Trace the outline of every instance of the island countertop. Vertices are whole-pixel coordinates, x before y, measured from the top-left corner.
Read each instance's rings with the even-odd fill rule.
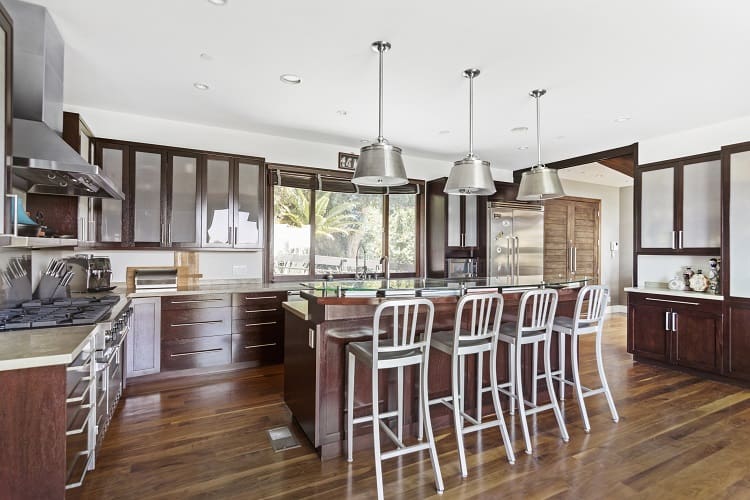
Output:
[[[0,371],[40,367],[45,366],[69,364],[78,356],[85,345],[89,337],[96,329],[96,325],[83,325],[18,331],[11,331],[0,333]]]

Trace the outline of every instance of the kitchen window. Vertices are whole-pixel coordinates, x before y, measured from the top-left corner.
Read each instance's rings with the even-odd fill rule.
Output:
[[[419,268],[420,201],[422,197],[423,185],[416,182],[394,188],[357,187],[350,183],[351,174],[343,172],[271,166],[269,172],[273,213],[269,272],[271,280],[280,281],[307,278],[320,278],[330,275],[338,277],[353,277],[356,273],[383,274],[384,270],[380,262],[382,256],[388,255],[391,275],[414,276]]]

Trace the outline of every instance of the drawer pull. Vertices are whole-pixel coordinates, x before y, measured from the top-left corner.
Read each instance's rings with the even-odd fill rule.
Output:
[[[223,323],[223,320],[212,320],[208,321],[200,321],[196,322],[182,323],[170,324],[171,327],[176,327],[195,326],[211,324],[216,324]]]
[[[254,345],[248,345],[242,347],[245,349],[251,349],[263,347],[274,346],[278,344],[274,342],[275,343],[270,343]]]
[[[171,353],[170,356],[171,358],[185,356],[194,355],[212,352],[217,352],[223,350],[222,348],[212,348],[214,349],[209,349],[203,350],[193,351],[182,353]]]
[[[275,308],[272,309],[268,309],[250,310],[245,310],[246,313],[250,313],[269,312],[275,312],[279,310]]]
[[[261,300],[274,299],[278,299],[278,297],[276,296],[268,296],[250,297],[247,296],[243,298],[246,300]]]
[[[277,324],[277,322],[276,321],[272,321],[270,322],[251,323],[243,325],[246,327],[257,326],[270,325]]]
[[[209,298],[207,299],[200,299],[178,300],[171,300],[170,303],[173,304],[181,304],[198,303],[209,302],[222,301],[226,299],[220,298]]]
[[[695,305],[693,306],[701,305],[698,303],[685,301],[671,300],[654,298],[646,297],[645,300],[652,301],[681,304],[690,305]]]

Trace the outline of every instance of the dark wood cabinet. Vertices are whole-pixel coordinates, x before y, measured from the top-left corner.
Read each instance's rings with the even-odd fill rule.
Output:
[[[254,292],[250,293],[237,293],[232,295],[232,354],[233,362],[251,362],[251,366],[258,366],[283,362],[284,350],[284,313],[281,305],[287,298],[286,292]]]
[[[168,310],[163,308],[162,313],[162,325],[161,336],[162,340],[171,339],[181,339],[212,336],[217,335],[226,335],[231,333],[231,307],[208,307],[205,308]]]
[[[207,337],[162,341],[161,354],[161,366],[162,372],[166,371],[208,367],[226,365],[231,363],[231,335],[219,335]]]
[[[725,334],[726,356],[726,374],[730,377],[746,381],[750,381],[750,338],[750,299],[728,299],[725,306],[726,330]]]
[[[636,359],[649,359],[685,367],[720,374],[723,370],[722,301],[679,296],[634,294],[630,293],[628,299],[629,314],[628,329],[628,349]]]

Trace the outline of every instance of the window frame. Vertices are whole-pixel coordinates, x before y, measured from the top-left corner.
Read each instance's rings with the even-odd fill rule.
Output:
[[[275,199],[274,194],[273,171],[277,170],[315,175],[320,175],[350,180],[353,174],[349,172],[292,165],[266,163],[267,174],[266,193],[267,206],[266,215],[266,246],[267,250],[265,272],[265,282],[295,282],[326,279],[324,274],[315,274],[315,258],[316,254],[315,235],[315,216],[314,218],[317,189],[310,189],[311,195],[310,199],[311,217],[310,245],[308,273],[296,275],[274,275],[274,221],[275,217],[274,208]],[[416,222],[415,269],[414,273],[391,273],[391,278],[404,278],[421,276],[424,268],[423,260],[425,239],[424,234],[425,199],[425,181],[416,179],[408,179],[409,183],[418,185],[418,192],[415,196]],[[390,204],[388,195],[383,195],[383,227],[382,246],[385,255],[389,255],[389,230]],[[356,276],[352,273],[334,275],[336,279],[352,279]]]

